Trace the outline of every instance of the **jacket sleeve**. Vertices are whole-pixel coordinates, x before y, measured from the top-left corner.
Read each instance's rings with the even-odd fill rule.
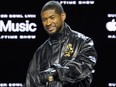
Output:
[[[38,68],[39,69],[38,67],[40,66],[37,66],[38,59],[37,61],[38,58],[36,58],[40,56],[36,54],[38,53],[36,51],[29,65],[26,78],[25,87],[44,87],[46,86],[40,83],[40,78],[38,72],[39,74],[38,70],[39,72]],[[38,63],[38,65],[39,65],[39,64]]]
[[[92,39],[87,37],[86,39],[85,37],[83,41],[79,43],[81,45],[77,45],[78,47],[76,48],[79,48],[74,51],[77,51],[73,53],[76,55],[72,56],[74,57],[70,59],[72,60],[64,60],[62,66],[67,67],[69,67],[69,69],[64,68],[60,69],[57,68],[58,74],[61,81],[67,81],[73,83],[80,81],[87,77],[91,74],[94,69],[94,65],[96,64],[97,56],[96,50],[95,50],[93,41]]]

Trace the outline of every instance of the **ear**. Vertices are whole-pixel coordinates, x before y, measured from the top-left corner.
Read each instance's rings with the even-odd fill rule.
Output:
[[[64,12],[62,12],[61,15],[62,21],[65,21],[66,17],[66,13]]]

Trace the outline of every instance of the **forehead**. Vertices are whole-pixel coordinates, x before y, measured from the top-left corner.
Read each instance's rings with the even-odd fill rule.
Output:
[[[41,17],[48,17],[54,15],[56,15],[57,14],[55,10],[56,9],[51,9],[44,11],[41,13]]]

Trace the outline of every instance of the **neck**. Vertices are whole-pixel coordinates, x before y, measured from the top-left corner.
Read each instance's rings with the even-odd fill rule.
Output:
[[[65,35],[64,36],[65,32],[65,28],[64,27],[65,23],[64,22],[59,32],[55,34],[50,36],[51,40],[57,40],[62,39]]]
[[[61,28],[59,32],[58,33],[62,32],[64,29],[64,23],[63,23]]]

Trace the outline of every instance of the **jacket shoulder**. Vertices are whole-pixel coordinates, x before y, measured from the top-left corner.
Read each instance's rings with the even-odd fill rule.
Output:
[[[48,45],[48,38],[46,41],[37,48],[36,52],[41,51],[42,51],[42,50],[46,45],[47,43]]]
[[[86,40],[91,38],[89,37],[84,34],[74,30],[71,30],[71,36],[76,39]]]

